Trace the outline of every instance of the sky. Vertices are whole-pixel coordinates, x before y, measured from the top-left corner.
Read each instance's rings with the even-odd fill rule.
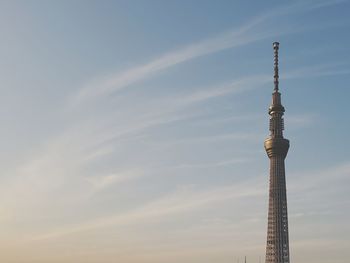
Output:
[[[262,145],[269,133],[267,112],[273,88],[273,41],[280,41],[280,88],[285,112],[285,135],[291,145],[286,162],[291,263],[348,263],[350,255],[350,191],[349,89],[350,75],[350,2],[341,0],[299,1],[160,1],[92,1],[86,0],[66,1],[12,1],[0,1],[0,170],[0,261],[8,263],[202,263],[241,263],[246,255],[248,263],[264,261],[266,239],[269,161]]]

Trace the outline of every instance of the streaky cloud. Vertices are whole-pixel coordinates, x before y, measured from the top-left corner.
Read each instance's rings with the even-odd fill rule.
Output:
[[[97,80],[93,81],[80,90],[71,103],[76,104],[106,95],[125,88],[144,79],[148,78],[164,70],[176,65],[196,58],[232,48],[237,47],[270,37],[282,34],[294,33],[304,29],[295,29],[284,30],[280,32],[278,30],[272,31],[268,29],[260,29],[264,22],[281,15],[288,15],[299,12],[303,10],[308,11],[317,7],[319,8],[342,3],[343,1],[336,1],[323,1],[316,4],[312,2],[296,2],[287,6],[279,7],[259,15],[252,19],[247,23],[242,25],[227,32],[218,35],[169,52],[154,59],[149,62],[126,70],[118,73],[109,75]]]
[[[254,184],[253,188],[249,182],[243,182],[243,183],[216,188],[209,190],[195,191],[190,187],[181,187],[174,192],[150,202],[147,204],[128,212],[101,218],[93,219],[75,226],[69,226],[31,238],[32,241],[43,241],[49,239],[56,239],[71,234],[93,230],[110,226],[119,227],[132,224],[146,223],[149,221],[158,221],[177,214],[188,213],[195,210],[204,208],[215,203],[222,202],[226,200],[236,200],[244,197],[259,196],[264,194],[263,185],[259,182]]]

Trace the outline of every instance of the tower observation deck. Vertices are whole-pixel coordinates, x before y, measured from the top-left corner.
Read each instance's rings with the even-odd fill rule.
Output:
[[[284,123],[283,117],[285,110],[281,103],[281,94],[279,90],[278,53],[279,47],[279,42],[273,42],[274,56],[274,90],[272,94],[272,103],[268,110],[270,117],[270,136],[265,140],[264,145],[265,149],[270,160],[269,193],[268,222],[266,252],[266,263],[290,263],[289,252],[288,222],[285,172],[285,165],[284,161],[286,157],[289,147],[289,141],[283,137]]]

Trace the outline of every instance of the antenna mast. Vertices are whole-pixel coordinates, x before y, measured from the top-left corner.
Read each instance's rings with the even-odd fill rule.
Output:
[[[277,92],[278,92],[279,88],[279,73],[278,62],[278,58],[279,42],[275,42],[273,43],[274,55],[274,91]]]

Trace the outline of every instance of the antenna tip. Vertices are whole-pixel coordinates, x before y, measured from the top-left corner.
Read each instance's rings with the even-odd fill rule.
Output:
[[[276,49],[280,48],[279,47],[279,42],[274,42],[273,44],[273,48]]]

